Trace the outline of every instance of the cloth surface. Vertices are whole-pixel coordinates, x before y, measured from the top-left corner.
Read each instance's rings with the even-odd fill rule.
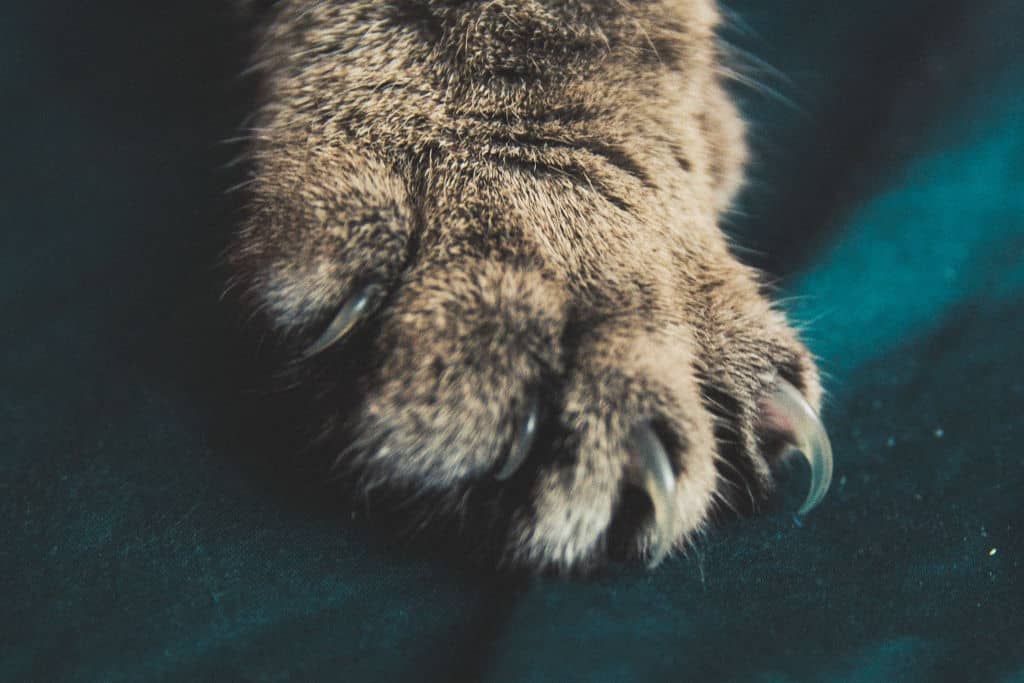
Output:
[[[837,456],[833,489],[822,506],[800,523],[785,511],[727,524],[654,572],[618,565],[589,580],[515,582],[458,569],[438,554],[389,540],[275,482],[290,463],[254,465],[237,437],[245,418],[226,419],[237,391],[221,361],[232,354],[216,300],[217,274],[209,265],[238,214],[223,192],[235,176],[225,164],[237,150],[221,143],[243,118],[250,87],[239,77],[246,47],[220,3],[151,4],[118,2],[20,4],[7,9],[0,33],[5,159],[3,174],[0,478],[0,677],[4,680],[447,680],[1024,681],[1024,514],[1022,508],[1024,418],[1024,48],[1020,2],[736,3],[728,40],[778,69],[745,57],[746,73],[763,86],[740,93],[755,130],[754,181],[729,229],[756,250],[744,257],[772,272],[828,378],[825,417]]]

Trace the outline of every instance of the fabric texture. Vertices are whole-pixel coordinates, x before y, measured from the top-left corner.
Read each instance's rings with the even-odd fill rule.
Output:
[[[238,177],[226,163],[238,149],[222,143],[243,119],[250,85],[239,77],[246,48],[221,3],[129,3],[22,3],[7,9],[0,27],[4,149],[0,417],[0,524],[0,680],[445,680],[1024,681],[1024,457],[1024,39],[1024,9],[1019,2],[739,3],[726,33],[748,75],[762,86],[738,90],[752,123],[756,159],[750,188],[728,228],[755,250],[743,257],[771,271],[827,377],[826,419],[836,455],[834,487],[822,506],[801,522],[785,511],[727,524],[654,572],[618,565],[589,580],[513,581],[465,570],[439,552],[396,540],[303,496],[285,473],[299,462],[259,457],[244,436],[247,416],[233,407],[247,388],[224,367],[232,353],[211,264],[238,214],[223,190]],[[799,497],[799,469],[786,495]]]

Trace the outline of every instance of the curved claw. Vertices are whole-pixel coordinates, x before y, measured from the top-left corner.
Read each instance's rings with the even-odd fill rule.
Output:
[[[829,489],[833,471],[833,454],[829,438],[819,418],[800,392],[788,382],[780,379],[775,388],[765,399],[762,417],[771,428],[787,438],[791,446],[799,450],[807,461],[811,470],[811,480],[808,495],[798,511],[801,516],[808,513],[822,501]]]
[[[630,482],[642,487],[649,497],[654,507],[656,532],[656,540],[648,561],[648,568],[652,569],[659,565],[668,553],[678,535],[678,528],[680,517],[676,492],[676,481],[665,448],[649,423],[645,422],[633,427],[626,445],[634,458],[633,467],[627,468],[627,477]]]
[[[380,285],[370,284],[358,291],[355,295],[348,299],[325,330],[303,353],[303,358],[307,359],[325,350],[336,343],[348,334],[359,322],[370,314],[379,305],[384,289]]]
[[[532,395],[528,400],[526,409],[518,422],[513,436],[513,440],[502,466],[494,476],[499,481],[508,479],[519,469],[530,453],[535,438],[539,420],[539,401],[536,395]]]

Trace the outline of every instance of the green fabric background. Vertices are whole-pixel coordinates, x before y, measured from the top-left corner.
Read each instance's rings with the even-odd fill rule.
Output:
[[[231,347],[217,302],[213,258],[238,214],[222,190],[238,178],[225,164],[237,150],[223,143],[244,114],[250,86],[237,77],[246,49],[218,2],[174,6],[114,2],[14,4],[0,22],[0,76],[3,118],[0,405],[0,678],[7,680],[447,680],[469,677],[491,680],[1024,681],[1024,515],[1022,507],[1024,419],[1024,41],[1024,9],[1016,2],[739,3],[729,38],[787,75],[749,63],[749,72],[770,90],[743,94],[755,135],[754,183],[730,228],[755,250],[746,257],[775,273],[828,377],[827,419],[837,458],[833,491],[801,525],[785,513],[731,523],[708,536],[691,556],[666,562],[656,573],[619,565],[586,582],[546,579],[527,584],[467,571],[438,553],[391,539],[294,490],[285,464],[259,457],[244,438],[246,413],[233,409],[245,387],[230,370]]]

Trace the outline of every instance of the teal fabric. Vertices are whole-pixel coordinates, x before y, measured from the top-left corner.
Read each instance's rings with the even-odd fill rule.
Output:
[[[486,680],[1024,681],[1024,512],[1024,419],[1024,78],[1023,9],[1011,1],[972,3],[744,3],[729,40],[773,63],[789,80],[749,60],[750,73],[767,87],[743,97],[755,125],[755,183],[730,228],[758,250],[744,256],[774,272],[828,378],[827,419],[837,459],[834,487],[822,507],[801,523],[785,512],[727,524],[654,573],[618,565],[590,580],[526,582],[469,571],[442,551],[398,541],[295,490],[292,464],[261,458],[245,434],[245,412],[233,408],[248,387],[230,370],[231,346],[215,299],[217,276],[209,265],[237,215],[222,189],[238,178],[224,165],[235,150],[219,143],[243,117],[249,86],[235,77],[246,49],[215,2],[158,7],[129,2],[24,4],[8,9],[0,28],[4,150],[0,418],[0,596],[0,677],[4,680]]]

